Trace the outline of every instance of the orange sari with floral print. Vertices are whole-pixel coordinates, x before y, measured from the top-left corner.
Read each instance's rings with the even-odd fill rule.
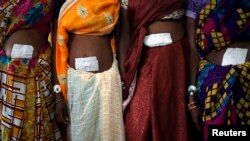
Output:
[[[57,38],[56,47],[56,72],[58,77],[59,83],[62,89],[62,93],[66,99],[67,86],[66,81],[67,69],[68,49],[67,45],[68,39],[68,33],[81,34],[91,35],[95,35],[99,36],[106,35],[112,32],[118,19],[119,15],[119,11],[120,5],[119,0],[106,0],[102,1],[98,0],[67,0],[62,7],[59,15],[58,24]]]

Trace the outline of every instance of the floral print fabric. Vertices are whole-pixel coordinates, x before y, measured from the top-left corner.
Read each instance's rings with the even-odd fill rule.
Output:
[[[5,0],[1,0],[0,5],[0,47],[3,47],[4,43],[11,34],[21,27],[24,28],[30,28],[37,27],[43,25],[49,26],[45,24],[49,22],[50,22],[52,10],[53,2],[52,0]],[[50,29],[46,29],[47,31]]]
[[[58,27],[57,39],[56,48],[56,70],[61,88],[64,96],[66,97],[66,79],[67,69],[68,49],[67,45],[68,37],[68,32],[76,34],[96,35],[99,36],[110,34],[113,30],[118,20],[120,4],[119,0],[90,0],[92,1],[84,0],[67,0],[63,5],[60,12],[58,22],[59,20]]]
[[[52,88],[53,84],[51,78],[51,46],[46,42],[44,47],[40,52],[39,56],[35,58],[29,59],[15,58],[15,59],[8,57],[3,49],[3,47],[8,37],[21,28],[35,28],[39,30],[43,30],[45,32],[49,32],[50,28],[49,28],[54,0],[1,0],[0,3],[0,81],[1,79],[0,88],[0,140],[5,141],[15,140],[34,141],[38,140],[51,141],[61,140],[61,136],[58,128],[56,122],[54,108],[54,98],[52,94]]]

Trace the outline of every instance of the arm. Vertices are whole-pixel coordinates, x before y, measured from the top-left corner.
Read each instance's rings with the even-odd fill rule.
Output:
[[[195,20],[191,18],[187,17],[187,21],[186,26],[188,39],[190,47],[189,65],[190,67],[189,66],[190,85],[196,85],[196,79],[198,67],[199,59],[199,57],[198,57],[195,45]]]
[[[53,81],[54,85],[58,85],[59,83],[56,72],[56,65],[55,61],[56,57],[56,42],[57,36],[56,38],[57,30],[57,26],[58,22],[57,18],[58,16],[59,10],[64,1],[60,0],[56,0],[55,7],[55,14],[53,15],[52,28],[52,64],[55,64],[52,67],[52,71]],[[68,124],[68,120],[66,108],[66,104],[62,94],[62,92],[58,92],[60,93],[54,93],[56,103],[55,108],[57,117],[56,115],[56,117],[58,122],[62,124]]]
[[[195,21],[193,18],[187,17],[187,21],[186,26],[187,34],[190,47],[189,62],[189,81],[189,85],[194,85],[195,87],[197,83],[196,82],[198,70],[199,57],[198,57],[195,45]],[[191,116],[195,127],[196,127],[197,130],[201,132],[202,130],[202,126],[201,113],[198,107],[197,107],[193,109],[190,109]],[[192,103],[196,101],[195,98],[196,100],[196,93],[193,95],[189,95],[189,103]]]
[[[63,124],[68,124],[68,118],[66,109],[66,104],[62,94],[62,92],[58,92],[60,93],[54,93],[56,103],[55,101],[55,104],[56,116],[58,123]],[[57,20],[54,20],[52,26],[52,47],[53,45],[52,52],[52,61],[54,65],[53,65],[52,69],[53,79],[54,85],[58,85],[59,83],[56,72],[56,65],[55,60],[56,54],[55,56],[56,50],[56,41],[57,25]]]
[[[128,36],[130,35],[129,33],[130,29],[129,24],[127,12],[127,10],[123,8],[121,8],[120,15],[119,27],[118,40],[118,46],[117,50],[118,52],[118,60],[119,70],[122,77],[123,78],[125,74],[124,62],[125,62],[126,57],[129,44],[130,37]]]
[[[52,28],[52,61],[54,65],[52,66],[53,68],[52,67],[53,81],[54,85],[60,84],[59,83],[56,72],[56,62],[55,64],[56,54],[55,56],[56,52],[56,40],[57,26],[57,22],[58,22],[56,18],[54,21],[53,19]],[[56,100],[61,99],[63,99],[63,97],[61,93],[57,94],[55,94],[55,96]]]

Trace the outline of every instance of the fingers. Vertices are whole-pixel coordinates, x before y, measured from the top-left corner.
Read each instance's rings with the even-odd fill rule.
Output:
[[[67,109],[65,108],[63,111],[63,122],[64,124],[68,124],[68,122],[69,122]]]
[[[68,124],[68,120],[69,122],[68,118],[66,106],[64,102],[59,102],[61,103],[57,103],[56,106],[56,118],[58,123],[61,124]]]
[[[202,120],[201,113],[198,107],[195,108],[191,110],[190,109],[191,115],[191,117],[194,125],[197,130],[202,133]]]
[[[202,125],[199,120],[193,120],[194,125],[195,127],[198,131],[198,132],[202,133]]]
[[[61,112],[57,112],[59,113],[56,113],[56,119],[59,124],[64,124],[64,120],[63,116]]]
[[[189,104],[187,106],[188,110],[190,111],[192,120],[195,127],[198,131],[202,133],[202,114],[198,106],[197,100],[196,102],[194,96],[190,96],[189,99]]]

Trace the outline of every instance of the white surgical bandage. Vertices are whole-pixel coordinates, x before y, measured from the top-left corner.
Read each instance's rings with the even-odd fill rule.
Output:
[[[80,70],[89,72],[92,71],[99,71],[99,66],[97,58],[95,56],[93,57],[89,57],[79,58],[75,58],[75,68],[76,70]]]
[[[231,65],[236,65],[245,63],[246,58],[248,50],[249,49],[235,48],[227,48],[227,49],[223,56],[222,64],[221,64],[222,66]]]
[[[158,33],[156,34],[151,34],[144,37],[144,45],[148,47],[153,47],[164,46],[172,43],[172,41],[171,34],[169,33]]]
[[[33,52],[34,49],[32,45],[27,45],[23,44],[25,45],[19,44],[14,44],[11,52],[11,58],[23,58],[28,59],[32,58]]]

